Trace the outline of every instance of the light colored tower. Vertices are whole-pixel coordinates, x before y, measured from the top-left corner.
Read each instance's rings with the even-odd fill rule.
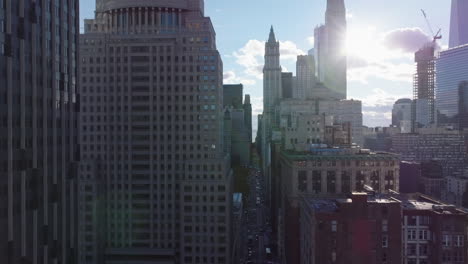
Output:
[[[271,176],[271,146],[272,132],[274,127],[277,127],[279,120],[276,113],[276,108],[282,96],[282,87],[280,59],[280,43],[276,39],[273,27],[271,27],[269,38],[265,45],[265,63],[263,71],[264,101],[263,100],[264,105],[262,123],[262,137],[261,135],[262,145],[261,149],[262,157],[262,167],[265,179],[267,198],[266,202],[269,203],[271,194],[270,190]]]
[[[315,60],[313,55],[301,55],[297,57],[296,67],[297,81],[295,86],[293,90],[293,98],[300,99],[311,98],[313,94],[313,90],[316,84],[315,69]]]
[[[280,50],[279,52],[280,47],[279,40],[277,42],[274,31],[272,26],[271,28],[269,38],[265,45],[265,62],[263,71],[264,75],[263,77],[264,97],[264,114],[270,115],[273,117],[275,107],[278,102],[282,96],[281,81]]]
[[[450,48],[466,44],[468,43],[468,0],[452,0],[451,12],[450,33],[449,46]]]
[[[85,20],[85,33],[80,36],[80,78],[82,82],[80,141],[82,161],[80,176],[80,263],[92,264],[143,263],[231,263],[231,190],[232,174],[228,157],[223,150],[223,119],[222,62],[216,46],[214,29],[210,19],[204,16],[203,0],[102,0],[95,19]]]
[[[346,21],[346,12],[344,0],[327,0],[326,20],[325,24],[327,41],[326,40],[327,50],[327,55],[326,72],[324,78],[325,85],[336,94],[338,95],[339,99],[346,99],[347,91],[347,58],[345,49],[347,24]]]

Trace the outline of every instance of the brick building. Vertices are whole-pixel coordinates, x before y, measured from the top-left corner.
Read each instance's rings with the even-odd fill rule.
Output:
[[[393,199],[379,198],[379,196],[370,196],[366,193],[353,193],[349,199],[324,199],[302,198],[300,210],[301,257],[299,264],[323,264],[328,263],[345,264],[354,264],[381,263],[394,264],[401,263],[401,215],[400,202]]]

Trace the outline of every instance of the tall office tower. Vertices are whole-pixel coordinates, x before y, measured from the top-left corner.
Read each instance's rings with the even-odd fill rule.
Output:
[[[204,16],[204,0],[149,0],[102,0],[93,19],[85,21],[85,32],[80,39],[80,49],[82,101],[81,136],[82,158],[80,208],[80,263],[133,263],[230,263],[230,251],[231,173],[228,156],[223,151],[223,117],[222,62],[216,47],[214,30],[210,19]]]
[[[264,109],[264,118],[269,118],[271,123],[271,118],[273,117],[275,110],[274,111],[276,105],[282,96],[281,77],[280,54],[279,50],[280,46],[279,41],[276,40],[274,31],[272,26],[271,28],[269,38],[265,45],[265,63],[263,71],[264,75],[263,77]]]
[[[463,81],[459,83],[458,98],[459,101],[458,105],[459,109],[458,111],[459,121],[459,126],[460,130],[462,130],[468,128],[468,81]],[[468,75],[467,78],[468,80]]]
[[[450,29],[450,33],[449,46],[450,48],[466,44],[468,44],[468,16],[465,14],[468,14],[468,0],[452,0],[451,14]]]
[[[294,83],[293,78],[294,80],[293,73],[289,72],[282,72],[281,75],[282,75],[281,79],[282,83],[282,99],[286,99],[293,98],[294,92]]]
[[[263,72],[263,103],[262,132],[261,138],[262,142],[262,158],[263,163],[262,166],[264,174],[267,179],[267,186],[268,182],[269,172],[268,170],[270,162],[270,145],[272,133],[272,129],[275,125],[278,118],[276,114],[276,107],[282,96],[282,87],[280,59],[280,46],[279,41],[277,41],[272,26],[271,28],[269,38],[265,45],[265,62]]]
[[[301,99],[310,98],[313,96],[313,90],[316,86],[315,67],[315,63],[314,56],[310,55],[301,55],[297,57],[296,68],[297,81],[293,91],[293,97],[297,99]]]
[[[414,76],[413,93],[413,99],[416,101],[413,105],[413,127],[420,127],[428,124],[418,122],[416,116],[428,116],[429,118],[428,123],[435,123],[435,58],[435,43],[429,43],[415,53],[416,73]],[[416,103],[420,105],[427,102],[428,106],[424,108],[416,107]],[[421,111],[426,110],[427,108],[428,113],[421,113]]]
[[[327,62],[324,83],[326,87],[337,93],[338,99],[346,99],[347,91],[347,58],[345,49],[346,37],[346,30],[347,26],[346,19],[346,12],[344,0],[328,0],[327,4],[326,19],[325,23],[327,40]]]
[[[77,173],[78,165],[77,124],[78,110],[76,80],[77,70],[76,63],[79,26],[79,5],[77,0],[59,1],[44,1],[4,0],[0,2],[0,199],[0,263],[76,263],[77,251]]]
[[[252,140],[252,107],[250,97],[250,95],[246,93],[243,106],[245,118],[245,123],[247,128],[249,132],[249,141],[251,144]]]
[[[439,57],[436,61],[436,99],[437,123],[440,125],[452,125],[457,126],[458,122],[458,90],[460,82],[468,80],[468,45],[464,45],[440,52]]]
[[[322,83],[324,83],[325,79],[326,65],[327,51],[327,34],[325,25],[321,25],[321,26],[316,27],[314,31],[314,51],[316,67],[316,76],[318,81]]]
[[[223,86],[223,107],[226,107],[239,108],[242,106],[243,94],[243,85],[241,84],[226,84],[224,85]]]
[[[413,101],[410,99],[404,98],[396,101],[393,106],[392,113],[392,125],[396,126],[400,128],[402,132],[410,132],[411,128],[412,112]]]

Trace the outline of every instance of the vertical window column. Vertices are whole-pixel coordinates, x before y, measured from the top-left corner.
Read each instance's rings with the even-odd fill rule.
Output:
[[[181,9],[178,9],[178,17],[177,15],[178,23],[178,28],[181,29],[182,23],[182,14]]]

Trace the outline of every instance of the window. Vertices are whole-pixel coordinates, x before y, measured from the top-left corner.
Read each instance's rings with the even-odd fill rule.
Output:
[[[332,232],[336,232],[337,230],[337,220],[336,222],[335,220],[331,222],[331,230]]]
[[[383,220],[382,223],[382,232],[388,232],[388,220]]]
[[[428,252],[428,245],[426,244],[419,244],[419,255],[422,256],[427,256]]]
[[[407,247],[407,255],[412,256],[416,255],[416,244],[408,244]]]
[[[407,240],[415,240],[416,238],[416,230],[412,229],[408,229],[410,230],[407,230]]]
[[[456,237],[455,246],[458,247],[463,247],[464,243],[464,236],[462,235],[457,235]]]
[[[442,240],[442,245],[446,247],[450,246],[450,236],[448,235],[443,235]]]
[[[307,172],[305,171],[299,171],[298,174],[298,190],[301,192],[306,192],[307,190]]]
[[[383,235],[382,238],[382,246],[383,248],[387,248],[388,246],[388,235]]]
[[[427,240],[429,239],[428,235],[428,231],[426,230],[420,230],[419,233],[419,239],[422,240]]]

